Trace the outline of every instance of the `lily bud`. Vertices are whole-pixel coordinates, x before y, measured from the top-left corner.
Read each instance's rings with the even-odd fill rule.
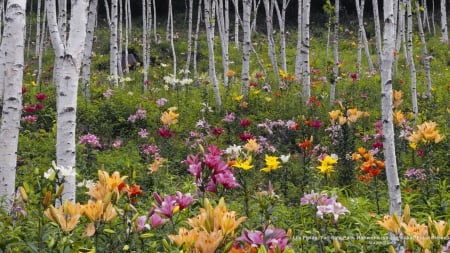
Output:
[[[21,185],[19,188],[19,192],[21,196],[21,197],[25,203],[26,202],[28,201],[28,196],[25,190]]]
[[[43,202],[42,202],[44,207],[47,208],[50,203],[52,195],[50,191],[47,191],[45,194],[45,196],[43,200]]]
[[[64,189],[64,183],[62,183],[59,187],[55,195],[56,198],[59,198],[61,196]]]

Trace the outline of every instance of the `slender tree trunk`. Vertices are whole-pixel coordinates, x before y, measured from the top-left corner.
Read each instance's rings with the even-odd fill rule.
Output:
[[[192,53],[192,45],[193,23],[192,25],[193,19],[193,0],[189,0],[188,15],[188,33],[187,52],[187,56],[186,63],[184,71],[184,77],[187,78],[189,74],[190,65],[191,61]]]
[[[148,87],[148,72],[150,64],[150,48],[151,42],[150,35],[151,37],[152,17],[152,13],[151,0],[142,0],[142,4],[143,28],[143,51],[144,83],[144,91],[147,91]]]
[[[392,75],[393,53],[395,49],[395,38],[396,26],[394,18],[394,10],[392,0],[384,0],[384,21],[383,44],[383,50],[381,70],[381,99],[382,121],[383,143],[383,148],[385,161],[386,175],[388,186],[390,214],[396,213],[400,218],[401,215],[401,193],[396,160],[394,136],[393,118]],[[399,238],[392,234],[391,233],[390,239],[395,248],[396,252],[400,253],[404,253],[404,249]]]
[[[414,118],[414,125],[417,125],[418,113],[417,91],[416,84],[417,83],[415,63],[414,64],[413,43],[413,20],[412,11],[411,0],[406,0],[407,18],[407,49],[408,47],[407,54],[408,64],[410,68],[410,86],[412,106],[412,111]]]
[[[240,24],[239,19],[240,21],[239,10],[239,4],[238,0],[233,0],[234,10],[235,8],[234,16],[235,20],[234,25],[234,42],[235,48],[239,50],[239,28]]]
[[[118,49],[118,26],[117,28],[118,22],[118,0],[111,0],[110,29],[110,79],[115,87],[118,87],[118,58],[119,54]]]
[[[3,99],[1,99],[3,108],[1,117],[0,130],[0,198],[5,199],[0,204],[8,213],[13,206],[15,187],[18,142],[22,107],[22,88],[24,65],[24,52],[25,40],[26,18],[26,0],[8,0],[6,10],[6,21],[4,25],[4,31],[0,49],[0,86],[4,87]]]
[[[338,82],[339,72],[339,57],[338,50],[339,28],[339,18],[340,0],[335,0],[335,4],[334,23],[334,27],[333,48],[333,54],[334,62],[333,73],[334,77],[331,84],[330,91],[330,104],[332,104],[335,102],[336,92],[336,87]]]
[[[422,57],[423,59],[425,72],[427,89],[427,96],[431,101],[432,91],[431,93],[432,88],[431,75],[430,71],[431,71],[430,61],[430,57],[428,53],[424,31],[422,25],[420,14],[420,12],[418,12],[418,24],[419,36],[421,41],[422,47]],[[416,9],[419,10],[420,8],[419,3],[415,1],[416,5]]]
[[[259,5],[260,7],[261,0],[251,0],[253,5],[253,13],[255,13],[255,15],[253,15],[253,18],[251,22],[251,32],[256,32],[257,17],[256,13],[258,13]]]
[[[272,1],[275,6],[276,11],[279,23],[280,35],[280,55],[281,67],[283,71],[287,71],[286,54],[286,35],[285,24],[286,10],[290,0],[283,0],[282,5],[282,7],[281,12],[278,3],[276,0]]]
[[[78,84],[81,65],[86,37],[86,25],[88,21],[89,0],[79,0],[72,3],[71,10],[71,16],[69,25],[70,29],[66,44],[61,40],[56,19],[56,14],[55,1],[51,0],[46,1],[47,16],[50,34],[50,38],[55,52],[54,82],[56,87],[56,101],[57,119],[56,126],[57,130],[56,147],[56,158],[57,166],[61,166],[73,171],[73,174],[64,177],[60,175],[63,179],[64,187],[62,194],[62,203],[66,200],[75,201],[76,184],[75,175],[76,153],[76,143],[75,139],[76,127],[77,97]],[[58,201],[56,204],[61,205]]]
[[[123,77],[123,73],[124,67],[122,64],[122,57],[124,52],[123,45],[123,12],[124,14],[123,8],[123,4],[125,0],[118,0],[118,32],[117,43],[118,41],[117,58],[116,60],[117,64],[117,68],[119,81],[123,89],[125,86],[125,82]],[[126,51],[125,53],[125,58],[124,65],[128,65],[128,56]]]
[[[431,32],[429,17],[428,12],[427,2],[426,0],[422,0],[422,4],[421,4],[423,8],[423,19],[422,27],[426,27],[429,33]]]
[[[96,28],[97,12],[98,0],[91,0],[91,3],[89,7],[88,17],[88,21],[86,31],[86,38],[84,46],[85,49],[83,58],[82,67],[82,96],[85,101],[90,101],[91,96],[90,83],[91,71],[90,66],[91,68],[92,49],[94,38],[95,26]]]
[[[42,34],[39,36],[39,40],[36,39],[36,46],[38,61],[38,68],[36,78],[36,85],[40,86],[41,81],[41,77],[43,69],[42,68],[43,62],[42,64],[44,48],[44,44],[46,36],[46,11],[44,7],[43,19],[41,23],[41,28],[40,30]]]
[[[302,7],[303,12],[302,19],[303,17],[302,24],[302,47],[301,51],[303,63],[302,61],[302,73],[303,93],[303,97],[306,102],[311,96],[310,83],[310,41],[309,43],[310,37],[309,33],[310,19],[310,0],[303,0]]]
[[[398,16],[397,21],[398,19],[397,26],[397,32],[395,44],[395,52],[397,52],[397,56],[394,59],[395,69],[397,69],[397,66],[401,48],[405,41],[405,8],[406,4],[403,2],[406,0],[399,0],[400,2],[399,1],[400,8],[398,8]],[[404,45],[403,48],[407,48]],[[405,56],[405,60],[406,58],[406,53]]]
[[[361,73],[361,71],[362,49],[364,48],[370,72],[374,72],[374,68],[372,60],[370,54],[369,47],[368,43],[364,26],[364,21],[363,17],[365,2],[364,0],[355,0],[358,19],[359,29],[358,44],[357,65],[357,74],[359,79],[359,77]]]
[[[295,69],[294,74],[295,72],[296,79],[299,83],[302,78],[302,56],[301,52],[302,48],[302,36],[303,24],[302,26],[303,18],[303,0],[298,0],[297,19],[297,39],[296,52]]]
[[[214,0],[215,5],[217,10],[216,14],[219,31],[219,36],[221,44],[222,57],[223,75],[223,81],[225,86],[228,86],[228,77],[227,73],[229,69],[229,29],[226,23],[225,18],[228,14],[227,15],[228,10],[225,10],[223,0]]]
[[[215,24],[214,17],[212,13],[212,7],[211,0],[205,0],[204,3],[205,20],[207,39],[208,44],[209,60],[209,76],[211,80],[213,86],[215,97],[217,107],[221,108],[222,104],[220,94],[219,86],[216,74],[215,64],[214,45],[214,28],[213,30]]]
[[[446,4],[446,0],[441,0],[440,3],[441,21],[441,31],[442,37],[441,41],[446,44],[448,44],[448,32],[447,21]]]
[[[249,81],[250,61],[251,39],[251,27],[250,23],[251,15],[251,4],[252,0],[242,0],[243,6],[243,48],[242,71],[241,76],[242,80],[241,93],[243,94],[247,94],[249,86]]]
[[[197,63],[197,59],[198,43],[198,39],[200,28],[201,19],[202,11],[202,4],[203,0],[199,0],[198,8],[197,19],[196,30],[194,36],[194,46],[193,59],[193,63],[194,77],[196,77],[198,76]]]
[[[376,48],[377,61],[378,69],[380,69],[381,65],[381,52],[382,44],[381,40],[382,36],[381,34],[380,19],[378,5],[378,0],[372,0],[374,17],[375,36]]]
[[[275,1],[269,0],[263,0],[264,7],[266,15],[265,15],[267,35],[268,45],[268,54],[270,59],[276,82],[278,83],[280,82],[279,75],[278,65],[276,52],[274,39],[273,36],[273,14],[275,3]]]
[[[169,31],[170,35],[170,43],[172,52],[173,62],[173,74],[174,78],[177,78],[177,61],[174,43],[174,32],[173,30],[174,26],[173,19],[173,15],[172,0],[169,0],[169,21],[170,27]]]
[[[35,49],[35,56],[38,56],[41,49],[40,46],[41,30],[41,0],[37,0],[36,20],[36,30]]]

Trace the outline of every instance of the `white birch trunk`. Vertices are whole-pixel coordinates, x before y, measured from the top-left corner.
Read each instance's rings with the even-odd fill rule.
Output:
[[[294,72],[297,81],[300,81],[302,77],[302,56],[301,52],[302,48],[302,32],[303,28],[302,24],[303,20],[302,16],[303,14],[303,0],[298,0],[297,19],[297,38],[296,53],[295,68]]]
[[[144,91],[147,91],[148,87],[148,72],[150,64],[150,52],[151,42],[150,35],[151,37],[152,18],[152,11],[151,0],[142,0],[142,6],[143,28],[143,45],[142,43],[143,51],[143,64],[144,72],[143,70],[144,80],[143,85]]]
[[[58,27],[61,38],[61,40],[64,44],[66,42],[67,24],[67,0],[58,0]]]
[[[22,105],[22,88],[24,65],[24,52],[25,40],[26,18],[26,0],[9,0],[6,9],[6,19],[2,41],[0,49],[0,59],[1,63],[0,70],[0,84],[5,88],[3,96],[4,96],[2,107],[3,108],[0,127],[0,198],[6,200],[0,204],[8,213],[13,205],[15,189],[15,185],[18,143]]]
[[[380,70],[381,66],[381,52],[382,44],[381,40],[382,40],[381,30],[380,23],[380,19],[378,5],[378,0],[372,0],[374,17],[375,36],[375,40],[377,60],[378,69]]]
[[[252,0],[253,8],[253,13],[255,13],[255,15],[253,15],[253,18],[251,22],[251,32],[256,32],[257,17],[256,13],[258,13],[259,5],[260,7],[261,0]]]
[[[422,27],[426,27],[429,33],[431,32],[430,24],[429,19],[428,12],[427,1],[423,0],[422,0],[422,4],[421,4],[423,8],[423,19]]]
[[[83,57],[82,68],[82,96],[85,101],[90,101],[91,95],[90,85],[91,69],[92,48],[94,39],[94,35],[97,17],[97,12],[98,0],[91,0],[91,3],[89,7],[88,17],[88,21],[86,31],[86,37],[84,47],[85,49]]]
[[[335,0],[335,4],[334,8],[335,12],[334,17],[334,26],[333,47],[333,57],[334,61],[333,72],[334,77],[330,87],[330,104],[333,104],[335,101],[336,87],[338,82],[339,74],[339,57],[338,50],[339,28],[339,18],[340,0]]]
[[[75,170],[76,154],[76,142],[75,138],[76,128],[77,95],[79,76],[84,49],[84,45],[86,38],[86,25],[88,20],[89,0],[79,0],[72,3],[71,10],[71,16],[69,25],[70,29],[66,44],[61,40],[56,19],[56,12],[53,0],[46,0],[48,22],[50,33],[50,37],[55,53],[54,81],[56,88],[57,99],[56,100],[57,119],[56,160],[58,166],[62,166],[66,168]],[[57,206],[67,200],[74,202],[75,198],[76,187],[75,174],[64,177],[64,189],[62,194],[61,203],[57,202]]]
[[[364,0],[355,0],[356,4],[356,8],[358,17],[359,32],[358,41],[358,46],[357,67],[357,71],[358,77],[360,76],[361,68],[362,52],[362,48],[364,48],[365,53],[370,73],[374,71],[374,66],[371,57],[368,43],[364,26],[364,20],[363,18],[365,2]]]
[[[251,27],[250,23],[251,15],[251,4],[252,0],[242,0],[243,6],[243,43],[242,52],[243,50],[242,66],[242,70],[241,77],[242,81],[241,92],[243,94],[247,94],[249,86],[249,81],[250,61],[251,39]]]
[[[118,36],[117,40],[118,42],[117,57],[116,62],[117,60],[118,81],[122,84],[121,85],[123,89],[125,86],[125,82],[123,77],[123,73],[124,67],[122,64],[122,52],[124,52],[123,47],[123,12],[124,14],[123,7],[123,2],[126,0],[118,0],[118,32]],[[128,65],[128,61],[127,50],[125,53],[125,65]]]
[[[442,37],[441,41],[446,44],[448,43],[448,32],[447,21],[446,4],[446,0],[441,0],[440,3],[441,21],[441,31]]]
[[[35,48],[35,56],[38,56],[41,50],[40,46],[41,30],[41,0],[37,0],[36,20],[36,29]]]
[[[276,52],[274,39],[273,36],[273,14],[275,3],[275,1],[271,0],[263,0],[264,7],[266,15],[265,15],[267,35],[268,45],[268,53],[271,63],[274,74],[275,79],[278,84],[280,83],[278,65]]]
[[[310,0],[303,0],[302,5],[303,14],[302,17],[303,18],[302,23],[302,47],[301,51],[302,57],[302,75],[303,93],[303,97],[306,102],[311,96],[310,85],[310,45],[309,41],[310,35],[309,36],[310,16]]]
[[[398,61],[402,44],[405,40],[405,6],[406,6],[404,2],[406,0],[399,0],[400,1],[399,3],[400,7],[398,8],[397,29],[396,39],[395,46],[395,50],[398,54],[396,58],[394,58],[394,62],[397,67],[397,65]],[[404,48],[406,48],[405,45]],[[406,60],[406,55],[405,58]]]
[[[424,64],[425,73],[427,89],[427,96],[431,101],[432,91],[432,87],[431,74],[430,57],[428,53],[424,31],[422,25],[420,14],[419,12],[418,15],[418,24],[419,36],[421,41],[422,49],[422,56]],[[416,9],[419,10],[420,8],[419,4],[420,3],[416,2]]]
[[[118,49],[118,26],[117,28],[118,22],[118,0],[112,0],[111,3],[110,12],[111,10],[110,19],[110,74],[110,79],[116,88],[117,86],[118,88],[118,58],[119,54]]]
[[[173,20],[173,15],[172,0],[169,0],[169,18],[170,30],[169,28],[170,36],[170,42],[172,51],[173,61],[173,77],[176,78],[177,76],[177,61],[174,43],[174,33],[173,29],[174,25]]]
[[[287,7],[290,1],[291,0],[283,0],[282,5],[281,12],[278,3],[276,0],[272,0],[273,4],[274,3],[278,19],[279,26],[280,32],[280,55],[281,67],[283,71],[287,71],[286,54],[286,32],[285,25],[286,13]]]
[[[221,45],[222,57],[223,77],[223,81],[225,86],[228,86],[228,77],[227,73],[229,69],[229,31],[225,20],[225,16],[227,15],[225,12],[223,0],[214,0],[214,4],[215,4],[217,10],[216,14],[218,26],[219,36]]]
[[[187,52],[187,57],[185,66],[184,70],[184,76],[186,79],[189,75],[189,72],[192,54],[192,48],[193,20],[193,0],[189,0],[188,13],[188,33]]]
[[[414,61],[413,44],[413,20],[412,11],[411,0],[406,0],[407,18],[407,50],[408,56],[407,54],[408,63],[410,70],[410,89],[411,95],[412,111],[414,119],[414,125],[417,125],[418,113],[417,89],[416,86],[417,81],[416,74],[416,70]],[[420,16],[420,12],[418,15]]]
[[[215,98],[216,104],[219,109],[222,105],[220,94],[219,86],[216,74],[215,64],[214,45],[214,30],[213,28],[215,24],[214,17],[211,10],[213,6],[211,2],[213,0],[205,0],[204,3],[205,7],[204,8],[204,12],[207,38],[209,57],[209,76],[211,80],[213,87]]]
[[[383,50],[381,70],[381,99],[382,121],[383,143],[383,149],[385,161],[386,175],[388,185],[390,214],[396,213],[400,218],[401,215],[401,192],[396,161],[393,120],[393,112],[392,108],[393,104],[392,98],[392,73],[393,55],[395,48],[395,38],[396,26],[394,17],[392,0],[384,0],[384,21],[383,44]],[[390,239],[395,248],[396,252],[404,253],[404,249],[399,238],[392,234],[390,234]]]
[[[194,44],[193,61],[193,65],[194,77],[196,77],[198,76],[197,65],[197,60],[198,42],[198,38],[200,30],[201,17],[202,13],[202,4],[203,0],[199,0],[198,7],[197,19],[196,30],[194,36]]]
[[[39,40],[36,39],[36,46],[38,61],[38,69],[36,77],[36,85],[39,86],[43,69],[42,70],[43,64],[42,62],[43,58],[43,54],[45,47],[44,47],[46,31],[46,10],[44,7],[43,19],[41,23],[41,28],[40,30],[42,34],[39,36]]]
[[[239,10],[239,4],[238,0],[233,0],[234,10],[235,8],[234,17],[234,44],[235,48],[239,50],[239,30],[240,24],[239,19],[240,21]]]

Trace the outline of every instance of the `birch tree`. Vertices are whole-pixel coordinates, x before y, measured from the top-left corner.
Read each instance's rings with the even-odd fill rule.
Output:
[[[334,13],[334,26],[333,47],[333,57],[334,61],[333,72],[334,77],[331,84],[330,91],[330,104],[333,104],[335,101],[336,88],[338,80],[339,74],[339,57],[338,50],[339,28],[339,18],[340,0],[335,0]]]
[[[380,19],[378,5],[378,0],[372,0],[373,10],[374,25],[375,31],[375,43],[376,47],[377,63],[378,68],[382,67],[381,66],[381,52],[382,44],[381,39],[382,39],[380,23]]]
[[[6,8],[6,16],[0,50],[0,85],[5,91],[1,93],[2,97],[0,101],[3,109],[1,117],[0,130],[0,198],[5,201],[0,204],[8,213],[13,206],[15,187],[17,153],[22,106],[22,86],[24,66],[24,52],[25,40],[26,18],[26,0],[8,0]]]
[[[91,97],[90,83],[90,79],[91,75],[90,76],[91,68],[92,48],[94,39],[94,35],[97,17],[97,12],[98,0],[91,0],[91,3],[89,7],[88,15],[88,19],[86,31],[86,37],[84,45],[85,50],[84,52],[82,66],[82,95],[85,100],[89,101]]]
[[[142,13],[143,21],[142,19],[143,25],[143,41],[142,45],[143,49],[143,64],[144,72],[143,70],[144,80],[144,89],[146,92],[148,85],[147,86],[148,81],[148,72],[150,64],[150,56],[151,42],[150,35],[151,37],[152,17],[152,11],[151,0],[142,0]]]
[[[357,64],[357,71],[358,77],[360,76],[361,68],[362,49],[364,48],[365,53],[370,73],[374,71],[374,68],[369,49],[369,46],[364,25],[363,13],[364,13],[365,0],[355,0],[358,20],[359,33],[358,38],[358,43]]]
[[[239,8],[239,4],[238,0],[233,0],[234,10],[234,45],[236,49],[239,49],[239,33],[240,21]]]
[[[420,7],[418,2],[414,2],[416,3],[416,9],[418,12],[418,24],[419,36],[421,41],[422,49],[422,56],[425,72],[427,91],[427,96],[430,100],[432,95],[431,91],[432,89],[431,78],[431,74],[430,57],[428,53],[424,31],[420,15]]]
[[[67,0],[58,0],[58,23],[58,27],[61,38],[61,41],[65,42],[66,41],[67,23]]]
[[[381,97],[383,148],[389,197],[389,211],[392,216],[395,212],[400,218],[401,214],[401,196],[396,159],[394,138],[393,115],[393,106],[392,75],[393,55],[395,48],[395,38],[396,26],[394,18],[394,10],[392,0],[384,0],[384,21],[383,44],[383,49],[381,71]],[[404,249],[399,239],[391,232],[390,237],[391,242],[394,246],[397,252],[403,253]]]
[[[40,85],[40,82],[43,69],[42,70],[43,62],[42,63],[43,59],[44,46],[46,31],[46,11],[44,8],[43,19],[40,23],[41,26],[39,38],[40,39],[36,38],[36,55],[38,58],[38,66],[36,78],[36,85]]]
[[[187,57],[185,66],[184,71],[185,78],[187,78],[189,73],[190,66],[192,54],[192,47],[193,27],[193,0],[189,0],[188,13],[188,30],[187,53]]]
[[[172,0],[169,0],[169,21],[168,19],[169,25],[169,33],[170,39],[169,39],[172,51],[173,63],[173,76],[176,80],[177,74],[177,61],[174,43],[174,33],[173,29],[174,25],[173,20],[173,15]]]
[[[243,44],[242,49],[243,53],[242,64],[242,71],[241,75],[242,83],[241,90],[242,94],[247,94],[249,86],[249,81],[250,61],[251,39],[251,27],[250,23],[251,15],[251,4],[252,0],[242,0],[243,6],[242,22],[243,30]]]
[[[214,27],[215,25],[214,16],[212,12],[212,0],[204,0],[204,13],[206,29],[207,40],[209,56],[209,76],[212,83],[215,96],[216,105],[220,108],[222,105],[220,94],[219,86],[216,74],[215,64],[214,45]]]
[[[229,21],[227,21],[228,13],[228,8],[224,8],[228,5],[225,5],[223,0],[213,0],[216,7],[216,13],[219,35],[221,46],[222,57],[223,77],[224,86],[228,86],[228,75],[227,73],[229,69]]]
[[[412,11],[411,0],[406,0],[407,30],[407,60],[410,70],[410,87],[412,107],[412,111],[414,118],[414,122],[416,126],[417,123],[418,113],[417,90],[416,86],[417,80],[416,68],[415,67],[413,49],[413,20]]]
[[[75,137],[76,127],[77,97],[78,84],[81,65],[86,37],[86,25],[88,20],[89,0],[84,0],[72,1],[71,12],[71,17],[69,23],[70,30],[66,41],[62,41],[59,32],[56,18],[55,1],[51,0],[46,0],[47,16],[51,42],[55,53],[55,66],[53,74],[53,80],[56,87],[56,107],[57,115],[56,126],[57,130],[56,147],[56,162],[58,167],[65,168],[69,173],[64,176],[64,189],[62,195],[62,201],[69,200],[75,202],[75,192],[76,188],[75,179],[76,145]]]
[[[118,85],[118,58],[119,54],[118,49],[118,26],[117,28],[118,22],[118,0],[111,0],[110,15],[110,21],[109,25],[110,29],[110,79],[116,88]]]
[[[200,26],[202,14],[202,4],[203,0],[199,0],[198,7],[197,19],[196,30],[194,34],[194,44],[193,61],[193,65],[194,77],[196,77],[198,76],[197,65],[197,60],[198,42],[198,38],[200,30]]]
[[[303,93],[303,97],[306,101],[311,96],[310,85],[310,53],[309,46],[310,48],[309,39],[310,11],[310,0],[302,0],[302,21],[301,25],[302,27],[301,31],[302,35],[301,42],[301,48],[302,70],[302,79]]]
[[[280,82],[279,77],[278,65],[274,39],[273,36],[273,15],[275,3],[275,1],[271,0],[263,0],[264,7],[266,15],[265,16],[267,34],[268,46],[268,53],[271,63],[274,74],[274,76],[278,84]]]
[[[286,30],[285,26],[286,22],[286,11],[288,6],[290,2],[290,0],[283,0],[282,2],[281,11],[280,9],[277,1],[276,0],[272,2],[274,2],[275,8],[277,14],[280,32],[280,55],[281,67],[283,71],[287,71],[286,54]]]
[[[448,43],[448,32],[447,21],[446,4],[446,0],[441,0],[440,3],[441,22],[441,31],[442,37],[441,41],[446,44]]]

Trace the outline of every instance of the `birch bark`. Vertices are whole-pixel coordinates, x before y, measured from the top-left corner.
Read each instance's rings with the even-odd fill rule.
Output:
[[[251,27],[250,23],[251,13],[251,4],[252,0],[242,0],[243,6],[243,12],[242,16],[243,22],[243,47],[242,70],[241,77],[242,81],[241,92],[243,94],[247,94],[249,86],[249,81],[250,61],[251,39]]]
[[[82,96],[85,101],[90,101],[91,96],[90,83],[91,71],[90,66],[91,68],[92,48],[94,39],[94,35],[97,17],[97,12],[98,0],[91,0],[91,3],[89,7],[88,15],[88,19],[86,31],[86,37],[84,47],[85,49],[83,57],[82,68]]]
[[[382,44],[381,40],[382,40],[381,30],[380,23],[380,19],[378,5],[378,0],[372,0],[373,10],[374,15],[373,16],[374,20],[375,34],[375,40],[377,60],[378,70],[381,66],[381,61],[382,57],[381,56]]]
[[[207,37],[209,57],[209,76],[212,83],[215,96],[215,99],[217,107],[221,108],[222,104],[220,94],[219,86],[216,74],[215,64],[214,45],[214,29],[215,24],[214,17],[211,12],[212,8],[211,0],[204,0],[204,12]]]
[[[440,3],[441,21],[441,31],[442,37],[441,41],[446,44],[448,43],[448,32],[447,21],[446,4],[446,0],[441,0]]]
[[[227,73],[229,69],[229,29],[226,22],[225,18],[228,14],[228,10],[225,10],[225,6],[224,5],[223,0],[214,0],[214,4],[215,4],[217,10],[216,14],[219,34],[220,41],[221,45],[222,57],[223,77],[223,81],[225,86],[228,86],[228,77]]]
[[[118,0],[111,0],[111,4],[110,11],[111,11],[110,18],[110,79],[115,87],[118,87],[118,58],[119,54],[118,49],[118,26],[117,28],[118,22]]]
[[[8,0],[6,8],[6,16],[3,36],[0,48],[0,86],[4,86],[1,121],[0,126],[0,197],[6,199],[0,205],[9,212],[12,207],[14,199],[18,142],[22,105],[22,86],[24,66],[24,57],[26,13],[26,0]]]
[[[311,94],[310,87],[310,49],[309,51],[310,45],[309,41],[310,37],[309,35],[310,17],[310,0],[302,0],[302,8],[303,12],[302,17],[302,44],[301,48],[302,60],[302,74],[303,96],[304,100],[306,101],[310,98]]]
[[[336,87],[338,82],[339,74],[339,57],[338,50],[339,28],[339,18],[340,0],[335,0],[334,12],[334,26],[333,47],[333,57],[334,61],[333,72],[334,77],[330,87],[330,104],[333,104],[335,101]]]
[[[381,70],[381,99],[382,121],[383,143],[383,149],[385,161],[386,175],[388,187],[389,199],[389,209],[391,215],[395,213],[400,217],[401,215],[401,196],[396,159],[395,150],[393,119],[393,112],[392,108],[393,104],[392,87],[392,73],[393,55],[395,48],[395,38],[396,26],[394,18],[394,10],[392,0],[384,0],[384,21],[383,44],[383,50]],[[396,252],[404,253],[404,249],[399,238],[391,233],[390,236],[391,243],[394,245]]]
[[[66,200],[75,201],[75,194],[76,186],[75,178],[76,146],[75,136],[76,126],[77,96],[78,84],[81,65],[84,49],[84,44],[86,37],[86,26],[88,18],[89,0],[80,0],[72,2],[71,11],[71,17],[69,23],[70,30],[66,42],[62,41],[60,36],[56,19],[55,1],[51,0],[46,0],[48,25],[50,33],[50,37],[55,54],[54,82],[56,87],[56,92],[57,96],[56,101],[57,118],[56,159],[57,165],[65,168],[71,171],[70,175],[63,177],[64,188],[61,199],[62,203]],[[62,204],[57,201],[57,205]]]
[[[412,11],[411,0],[406,0],[407,18],[407,60],[410,70],[410,89],[411,95],[412,111],[414,119],[414,125],[417,125],[418,111],[417,92],[416,83],[417,83],[415,63],[414,64],[413,43],[413,22]]]
[[[432,88],[431,73],[430,74],[431,69],[430,62],[430,57],[428,53],[424,31],[421,20],[420,13],[419,11],[418,13],[418,24],[419,36],[421,41],[422,49],[422,56],[424,65],[426,81],[427,91],[427,96],[431,101],[432,91],[431,93]],[[416,9],[420,11],[420,7],[418,2],[414,2],[416,3]]]
[[[268,45],[268,53],[271,63],[274,74],[274,77],[278,84],[280,82],[279,77],[279,73],[278,66],[277,57],[273,35],[273,17],[274,5],[275,7],[274,1],[270,0],[263,0],[264,7],[266,15],[265,15],[267,35]]]

